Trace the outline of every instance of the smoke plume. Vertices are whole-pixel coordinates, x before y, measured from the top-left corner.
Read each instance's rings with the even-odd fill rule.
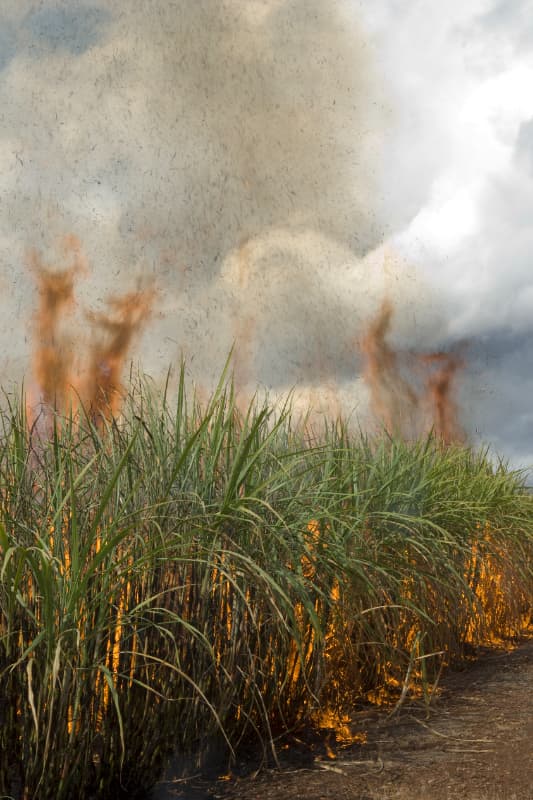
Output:
[[[320,308],[320,338],[332,342],[326,355],[330,361],[342,351],[343,366],[348,364],[349,345],[336,341],[343,305],[324,298],[321,270],[327,271],[332,294],[342,281],[347,258],[355,261],[384,239],[384,224],[376,213],[377,169],[389,120],[372,55],[372,47],[359,26],[352,0],[148,0],[140,4],[101,0],[96,8],[78,3],[74,14],[67,2],[21,0],[6,7],[16,29],[23,32],[0,76],[0,95],[13,164],[6,196],[10,211],[0,219],[0,254],[12,295],[20,296],[21,312],[14,316],[12,298],[7,310],[16,326],[30,308],[17,278],[21,249],[34,244],[45,255],[56,237],[66,230],[75,230],[83,242],[93,273],[78,297],[91,308],[122,285],[129,287],[139,275],[155,277],[165,301],[161,316],[154,316],[138,357],[155,378],[185,355],[197,381],[210,385],[218,375],[235,338],[255,330],[251,351],[259,362],[243,355],[242,378],[253,382],[316,383],[323,375],[315,355],[322,348],[310,317]],[[248,282],[227,280],[226,258],[266,238],[271,246],[260,260],[243,260],[241,274]],[[320,265],[312,252],[312,238],[337,246],[335,258]],[[297,306],[285,308],[287,294],[297,294]],[[273,342],[254,338],[269,327]]]

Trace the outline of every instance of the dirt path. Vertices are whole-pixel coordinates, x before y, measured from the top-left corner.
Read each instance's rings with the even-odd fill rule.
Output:
[[[512,651],[496,650],[485,651],[476,662],[459,672],[449,673],[442,683],[442,694],[427,719],[424,709],[414,707],[403,708],[397,717],[388,718],[383,712],[366,712],[354,716],[355,728],[366,731],[368,738],[364,745],[336,748],[336,759],[328,758],[325,749],[317,745],[304,766],[292,757],[285,764],[285,771],[265,771],[254,779],[248,778],[207,786],[175,786],[169,797],[181,798],[206,797],[236,800],[533,800],[533,638],[529,638]]]

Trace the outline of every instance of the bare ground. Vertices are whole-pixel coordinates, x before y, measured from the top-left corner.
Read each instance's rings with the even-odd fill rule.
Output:
[[[330,739],[328,745],[322,740],[303,742],[295,738],[293,746],[282,752],[282,770],[264,770],[257,775],[207,784],[199,779],[166,785],[164,797],[181,799],[206,798],[233,800],[533,800],[533,633],[512,649],[494,648],[481,651],[477,660],[459,671],[449,672],[442,681],[442,693],[429,713],[419,705],[404,705],[398,715],[391,717],[381,710],[365,710],[353,715],[353,730],[367,733],[367,742],[362,745],[341,746]]]

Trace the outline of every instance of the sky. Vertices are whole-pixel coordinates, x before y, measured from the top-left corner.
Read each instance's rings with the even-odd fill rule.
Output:
[[[86,312],[104,309],[106,298],[154,281],[158,293],[153,316],[131,355],[157,380],[185,355],[189,375],[201,386],[212,386],[234,341],[237,379],[251,392],[258,384],[277,394],[295,387],[303,403],[366,415],[368,404],[358,343],[385,296],[395,304],[391,340],[399,349],[416,352],[460,347],[466,361],[458,398],[464,425],[474,441],[486,441],[515,466],[533,464],[533,351],[533,224],[533,8],[531,0],[372,0],[137,0],[128,4],[118,0],[3,0],[0,9],[0,339],[5,382],[28,380],[36,289],[27,265],[29,249],[36,248],[47,266],[64,267],[61,236],[78,236],[89,270],[79,281],[77,316],[68,322],[81,353],[91,335]]]
[[[462,392],[463,413],[470,432],[489,442],[516,464],[533,464],[532,366],[533,300],[533,105],[529,88],[533,85],[533,4],[528,0],[474,0],[441,4],[431,2],[373,3],[371,24],[379,42],[380,59],[387,83],[397,96],[395,140],[386,157],[386,171],[392,180],[385,199],[393,232],[389,239],[393,247],[421,269],[440,298],[446,321],[446,342],[465,342],[468,365]]]

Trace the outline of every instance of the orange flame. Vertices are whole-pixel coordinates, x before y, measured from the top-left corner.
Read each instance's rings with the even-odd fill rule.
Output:
[[[40,413],[52,410],[65,411],[69,405],[75,409],[79,381],[75,373],[74,352],[71,335],[67,336],[62,327],[67,316],[75,308],[74,289],[75,279],[86,270],[86,263],[81,251],[81,244],[75,236],[69,235],[60,240],[63,257],[72,256],[72,265],[62,270],[54,270],[44,265],[37,250],[31,250],[28,257],[29,267],[37,282],[40,298],[39,306],[35,316],[33,370],[38,390]],[[105,313],[86,312],[86,316],[99,331],[85,356],[88,367],[87,377],[78,394],[96,421],[116,414],[120,408],[122,391],[121,374],[132,341],[150,315],[155,294],[153,289],[142,289],[108,300],[109,311]],[[32,423],[38,415],[29,406],[28,417]]]
[[[44,265],[37,250],[31,250],[28,255],[28,265],[37,282],[40,299],[34,326],[36,344],[33,360],[33,370],[38,388],[40,406],[57,409],[64,407],[70,393],[73,352],[60,328],[63,318],[74,307],[74,280],[76,276],[85,271],[86,265],[82,255],[80,241],[71,235],[62,239],[61,246],[64,256],[72,254],[72,265],[61,271],[54,270]]]
[[[418,406],[418,397],[409,384],[402,376],[397,353],[391,348],[387,340],[394,308],[389,300],[385,300],[375,318],[371,323],[361,343],[361,349],[366,358],[366,367],[363,375],[370,389],[371,408],[376,418],[382,422],[389,433],[400,433],[413,424],[414,416]]]
[[[101,332],[102,336],[92,345],[89,357],[89,368],[84,393],[91,414],[96,420],[115,415],[120,407],[123,390],[121,376],[125,361],[135,335],[150,315],[155,292],[151,290],[139,290],[120,297],[112,297],[107,302],[110,312],[97,314],[93,312],[87,312],[87,316]]]
[[[453,396],[454,383],[458,370],[464,366],[463,360],[456,354],[439,352],[419,355],[418,363],[424,365],[428,371],[424,392],[414,390],[408,379],[413,380],[416,363],[410,358],[393,350],[387,340],[394,308],[389,300],[385,300],[375,318],[371,322],[361,342],[361,348],[366,360],[363,376],[369,386],[371,408],[375,417],[381,421],[389,433],[402,435],[408,438],[422,434],[428,426],[444,444],[464,440],[464,433],[458,421],[458,411]],[[424,420],[424,410],[430,418]]]
[[[436,367],[429,376],[426,384],[428,400],[431,404],[431,413],[433,421],[433,429],[436,437],[446,444],[464,440],[464,433],[458,421],[457,409],[452,393],[454,380],[457,372],[463,365],[463,361],[455,354],[439,352],[422,356],[422,361],[428,365]]]

